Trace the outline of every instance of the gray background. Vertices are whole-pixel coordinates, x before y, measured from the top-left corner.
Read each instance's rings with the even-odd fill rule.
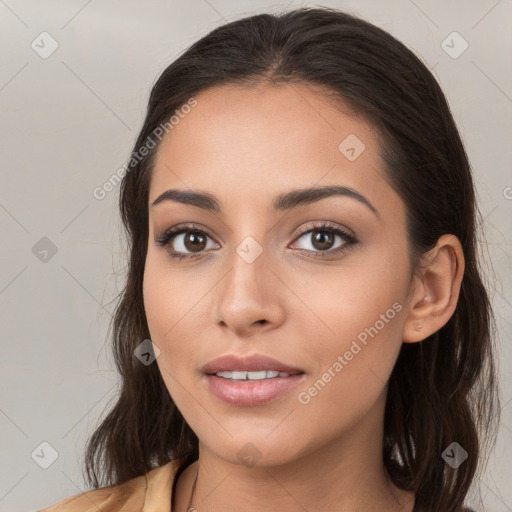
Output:
[[[0,257],[1,372],[0,417],[0,511],[34,511],[85,489],[81,471],[84,444],[107,404],[115,397],[118,381],[105,340],[116,294],[122,288],[125,263],[117,210],[118,187],[100,201],[91,193],[125,163],[142,122],[150,87],[162,70],[186,47],[217,25],[252,13],[296,7],[314,3],[220,0],[164,1],[70,1],[0,0],[0,121],[2,156],[0,203],[1,252]],[[495,271],[496,289],[493,298],[497,320],[503,413],[497,447],[480,484],[486,512],[512,511],[511,465],[512,455],[512,350],[511,227],[512,204],[511,141],[512,75],[510,65],[512,41],[512,2],[508,0],[454,1],[388,0],[384,1],[325,1],[319,5],[339,7],[361,16],[392,33],[421,56],[436,75],[448,99],[474,169],[488,245],[485,251]],[[455,30],[469,44],[467,50],[456,58],[443,49],[442,42]],[[51,48],[49,36],[39,35],[46,30],[59,46],[47,59],[40,55]],[[41,443],[48,442],[59,455],[46,470],[39,465],[51,463],[51,449]],[[462,50],[462,40],[454,38],[452,53]]]

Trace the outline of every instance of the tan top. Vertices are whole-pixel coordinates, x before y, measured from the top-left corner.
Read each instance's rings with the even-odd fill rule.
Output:
[[[145,474],[130,480],[117,486],[111,486],[83,492],[69,497],[47,508],[37,511],[41,512],[167,512],[172,512],[171,505],[173,486],[177,471],[183,465],[183,460],[174,460],[163,466],[154,469]],[[475,512],[470,508],[463,508],[463,512]]]
[[[38,512],[97,512],[101,509],[101,512],[171,512],[172,488],[177,471],[183,462],[179,460],[174,460],[163,466],[154,469],[143,475],[116,486],[110,486],[83,492],[69,497],[47,508],[41,510]]]

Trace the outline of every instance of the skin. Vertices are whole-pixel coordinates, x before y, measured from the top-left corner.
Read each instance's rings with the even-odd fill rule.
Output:
[[[173,510],[185,512],[198,467],[198,478],[192,506],[200,512],[227,510],[259,511],[263,510],[304,511],[322,510],[412,512],[415,494],[399,490],[391,482],[382,463],[383,419],[388,380],[403,342],[419,342],[442,327],[455,311],[464,267],[463,251],[455,235],[443,235],[412,278],[408,256],[404,203],[385,180],[378,140],[371,125],[318,93],[312,86],[292,84],[275,86],[266,83],[250,87],[229,85],[209,89],[196,96],[198,103],[162,141],[158,149],[149,192],[149,236],[144,278],[144,303],[152,341],[162,351],[156,361],[171,397],[199,439],[199,461],[188,467],[178,480]],[[222,402],[209,391],[199,368],[213,359],[227,353],[266,354],[305,372],[303,383],[265,405],[242,408]],[[349,197],[335,196],[288,211],[271,212],[273,197],[293,189],[336,184],[351,187],[364,196],[378,210],[378,216],[361,203]],[[372,325],[397,302],[403,307],[307,405],[299,402],[297,394],[311,387],[350,347],[357,335]],[[193,255],[193,245],[184,246],[185,235],[177,235],[166,249],[154,242],[166,229],[181,223],[193,223],[207,233],[208,244],[196,259],[170,258],[169,248]],[[338,254],[314,257],[322,252],[331,252],[347,241],[337,235],[324,251],[314,244],[313,233],[300,235],[298,228],[319,226],[325,220],[355,234],[359,243]],[[169,200],[150,206],[161,193],[172,188],[208,192],[220,200],[223,209],[215,213]],[[256,239],[264,252],[249,264],[235,250],[248,235]],[[365,150],[352,162],[337,147],[351,133],[365,144]],[[237,456],[246,443],[253,443],[260,457],[254,466],[244,465]]]

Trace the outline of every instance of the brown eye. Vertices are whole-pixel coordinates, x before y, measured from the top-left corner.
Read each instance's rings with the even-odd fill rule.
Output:
[[[306,231],[303,231],[297,239],[299,241],[303,239],[307,242],[305,247],[299,247],[303,253],[309,253],[313,256],[326,256],[338,254],[357,244],[357,240],[353,235],[334,225],[330,224],[323,224],[318,226],[314,226]]]
[[[312,244],[316,249],[321,250],[329,250],[334,242],[335,237],[332,233],[322,232],[317,232],[312,238]]]
[[[174,257],[189,257],[200,256],[210,246],[218,249],[219,245],[214,243],[208,247],[208,239],[212,240],[203,230],[193,227],[181,227],[177,226],[167,230],[160,238],[156,240],[157,244],[166,248],[169,254]]]
[[[182,259],[189,258],[199,257],[206,253],[208,249],[221,247],[204,231],[195,226],[187,226],[179,225],[169,229],[159,238],[155,240],[158,246],[165,247],[170,256]],[[309,248],[299,247],[300,251],[313,256],[333,256],[346,250],[358,243],[357,239],[351,234],[345,231],[339,227],[331,224],[323,224],[318,226],[314,226],[300,235],[296,240],[304,239],[309,241]],[[210,246],[208,246],[208,240],[212,240]],[[340,241],[336,244],[337,238]]]
[[[207,237],[197,232],[187,231],[185,235],[183,243],[186,249],[193,252],[203,250],[206,246]]]

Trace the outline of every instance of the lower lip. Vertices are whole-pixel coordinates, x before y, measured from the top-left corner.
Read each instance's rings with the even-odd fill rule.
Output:
[[[206,375],[210,391],[221,400],[231,405],[244,406],[253,406],[265,404],[293,388],[305,377],[304,373],[291,375],[287,377],[278,377],[269,379],[255,380],[235,380],[219,377],[215,375]]]

